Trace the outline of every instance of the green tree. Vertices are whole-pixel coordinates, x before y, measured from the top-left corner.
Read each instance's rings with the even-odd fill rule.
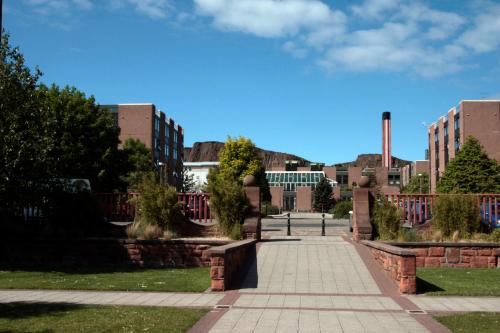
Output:
[[[126,155],[128,166],[128,173],[126,177],[126,181],[130,190],[137,190],[139,185],[144,177],[146,175],[154,171],[153,164],[152,154],[151,150],[146,147],[144,143],[137,139],[133,138],[127,138],[123,144],[123,150]]]
[[[93,189],[97,191],[107,191],[124,188],[125,184],[121,176],[127,171],[126,155],[118,150],[119,136],[119,128],[115,125],[111,113],[106,110],[101,110],[92,96],[87,98],[84,93],[73,87],[60,88],[55,85],[48,87],[43,85],[39,88],[42,106],[46,110],[44,119],[47,132],[51,133],[52,141],[47,145],[48,153],[47,166],[52,172],[54,177],[71,178],[86,178],[90,179]]]
[[[256,176],[261,170],[261,160],[258,155],[255,144],[250,140],[241,136],[238,138],[234,138],[228,137],[225,143],[224,148],[220,151],[219,156],[220,166],[219,164],[220,176],[228,178],[237,179],[242,182],[245,175],[252,175]]]
[[[422,173],[421,176],[415,176],[411,178],[409,183],[403,188],[402,193],[421,193],[428,193],[429,191],[429,177],[427,173]]]
[[[183,179],[181,187],[181,192],[185,193],[194,192],[195,190],[195,186],[194,175],[187,172],[187,170],[183,170],[183,172],[182,179]]]
[[[322,178],[317,184],[314,193],[314,202],[313,206],[316,211],[325,212],[329,211],[333,207],[334,201],[332,191],[332,187],[327,178]]]
[[[21,199],[25,199],[29,195],[34,195],[40,190],[40,186],[48,177],[47,170],[44,165],[48,152],[47,143],[50,139],[49,134],[44,127],[43,119],[45,110],[40,108],[38,87],[41,73],[38,69],[31,71],[25,64],[25,60],[18,48],[11,48],[9,44],[9,36],[3,34],[0,51],[0,206],[0,210],[8,211],[10,206]]]
[[[440,179],[437,185],[437,192],[442,193],[500,193],[500,165],[494,160],[489,158],[484,149],[476,138],[469,136],[466,140],[462,147],[457,153],[454,159],[449,162],[443,175]]]

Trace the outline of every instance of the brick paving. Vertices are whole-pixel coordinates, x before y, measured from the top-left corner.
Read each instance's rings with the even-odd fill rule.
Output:
[[[500,312],[500,297],[466,297],[452,296],[446,297],[426,296],[407,296],[408,299],[422,309],[428,311],[462,312],[480,311],[485,312]]]
[[[339,332],[347,333],[374,332],[394,333],[399,332],[423,333],[431,331],[412,315],[408,314],[403,307],[390,296],[384,295],[353,244],[344,240],[345,229],[330,230],[330,236],[297,236],[301,233],[296,231],[289,237],[276,235],[278,229],[267,234],[269,240],[262,243],[255,261],[251,266],[231,307],[211,326],[210,333],[255,332]],[[311,232],[312,227],[305,225],[301,231]]]
[[[38,290],[0,290],[0,303],[23,302],[30,302],[35,303],[39,302],[50,303],[67,303],[97,305],[122,305],[145,306],[187,307],[214,307],[224,296],[224,294],[202,293],[172,293],[150,292],[121,292],[91,291],[60,291]]]

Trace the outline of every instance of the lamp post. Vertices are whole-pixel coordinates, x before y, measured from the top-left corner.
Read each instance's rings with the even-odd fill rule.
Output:
[[[420,188],[419,193],[422,194],[422,174],[420,173],[418,174],[419,180],[419,186]]]
[[[2,28],[3,28],[2,24],[3,12],[2,10],[3,6],[3,0],[0,0],[0,43],[2,40],[2,36],[3,32]]]
[[[161,162],[158,163],[158,164],[160,168],[159,173],[160,171],[160,184],[163,185],[164,185],[165,180],[164,173],[164,169],[165,163]]]

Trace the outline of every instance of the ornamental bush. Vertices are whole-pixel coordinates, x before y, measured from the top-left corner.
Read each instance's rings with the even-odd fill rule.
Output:
[[[474,233],[480,231],[481,227],[481,218],[479,205],[475,196],[471,195],[453,194],[449,195],[442,195],[434,199],[432,208],[433,216],[431,223],[433,229],[441,231],[444,237],[450,237],[457,230],[463,239],[469,237]]]
[[[394,240],[398,238],[400,231],[401,216],[397,208],[394,204],[390,203],[385,196],[382,196],[381,200],[375,203],[372,218],[372,223],[379,238],[385,240]]]
[[[335,204],[334,208],[330,210],[330,212],[333,216],[334,218],[339,219],[348,219],[349,217],[349,211],[353,211],[353,204],[351,200],[343,200],[345,201],[340,201]]]
[[[178,232],[185,218],[182,212],[182,207],[178,200],[177,190],[171,186],[159,183],[154,174],[150,174],[144,177],[139,189],[141,194],[134,200],[138,211],[138,219],[137,223],[142,226],[141,230],[143,233],[148,225],[153,225],[157,226],[163,230],[173,233]]]

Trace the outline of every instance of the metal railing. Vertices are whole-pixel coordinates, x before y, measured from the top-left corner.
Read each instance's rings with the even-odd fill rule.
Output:
[[[213,220],[210,209],[210,194],[206,193],[178,193],[178,201],[183,203],[183,208],[186,216],[192,221],[200,223],[212,223]]]
[[[135,205],[130,201],[139,195],[140,193],[130,192],[128,193],[98,193],[94,194],[95,197],[103,213],[105,219],[108,221],[129,222],[134,221],[136,212]]]
[[[425,222],[432,218],[432,211],[433,201],[436,197],[446,195],[456,195],[454,194],[389,194],[385,196],[389,199],[388,200],[397,206],[401,214],[402,222],[411,225],[420,224]],[[493,227],[500,227],[500,218],[499,214],[500,208],[500,194],[469,194],[476,197],[480,210],[483,223],[488,224]]]

